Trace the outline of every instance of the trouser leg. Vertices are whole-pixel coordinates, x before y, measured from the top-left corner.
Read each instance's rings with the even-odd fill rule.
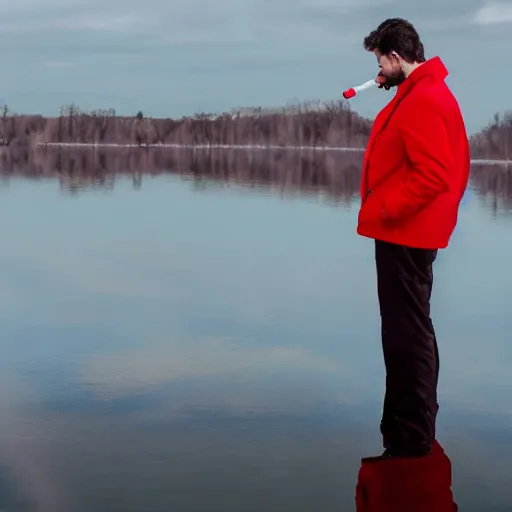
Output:
[[[439,371],[439,357],[436,337],[430,315],[430,302],[433,280],[432,265],[438,252],[434,250],[418,249],[377,241],[375,245],[379,301],[381,317],[382,346],[386,370],[386,389],[381,426],[385,448],[391,446],[408,451],[416,451],[421,452],[429,449],[435,437],[435,422],[438,408],[437,401],[437,386]]]

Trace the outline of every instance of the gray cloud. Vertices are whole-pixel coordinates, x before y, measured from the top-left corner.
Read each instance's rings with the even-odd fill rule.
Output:
[[[243,105],[279,105],[291,100],[337,99],[346,87],[372,76],[377,71],[374,57],[365,53],[362,47],[363,37],[386,17],[405,16],[417,26],[430,56],[441,55],[451,71],[450,83],[462,106],[470,132],[483,127],[494,113],[508,108],[508,82],[510,73],[489,48],[500,47],[503,52],[512,51],[512,45],[505,22],[512,19],[510,2],[483,2],[479,0],[430,1],[427,5],[408,3],[402,0],[223,0],[213,3],[207,0],[177,0],[170,3],[159,0],[117,2],[113,0],[22,0],[17,3],[0,5],[0,39],[11,50],[3,62],[4,72],[0,78],[2,93],[14,111],[56,114],[62,104],[74,101],[83,109],[113,107],[120,113],[128,114],[138,110],[154,116],[179,116],[200,111],[220,111]],[[352,106],[362,114],[373,118],[391,96],[375,90],[355,99]],[[497,85],[492,96],[482,103],[480,94],[490,73],[496,76]],[[482,69],[476,74],[472,64],[476,57]]]
[[[135,393],[152,389],[156,386],[180,380],[229,376],[244,375],[274,370],[281,372],[292,369],[310,372],[331,372],[335,374],[341,372],[353,374],[347,367],[340,362],[315,355],[302,349],[282,347],[248,346],[242,340],[222,339],[206,339],[204,340],[191,340],[187,342],[167,340],[145,348],[108,355],[100,355],[91,357],[85,366],[81,377],[82,382],[87,388],[103,398]]]
[[[512,2],[508,1],[491,1],[486,3],[477,10],[474,16],[474,22],[478,24],[487,25],[491,25],[505,23],[512,23]]]

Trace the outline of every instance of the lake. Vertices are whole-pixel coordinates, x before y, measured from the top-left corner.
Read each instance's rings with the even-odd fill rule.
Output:
[[[379,426],[384,386],[384,376],[372,241],[356,236],[360,154],[317,155],[232,151],[208,156],[208,152],[111,150],[106,152],[41,150],[38,154],[3,156],[0,162],[1,281],[0,392],[0,511],[118,511],[329,512],[354,510],[355,483],[361,457],[381,452]],[[512,508],[512,406],[510,402],[512,350],[512,169],[475,166],[450,247],[438,253],[431,310],[441,352],[438,437],[452,463],[455,498],[461,511],[503,511]]]

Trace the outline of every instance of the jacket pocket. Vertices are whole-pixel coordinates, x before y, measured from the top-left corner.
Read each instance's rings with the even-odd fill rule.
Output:
[[[358,224],[363,225],[373,224],[381,221],[382,207],[382,202],[379,196],[378,190],[376,194],[374,191],[369,191],[366,197],[362,202],[358,218]]]

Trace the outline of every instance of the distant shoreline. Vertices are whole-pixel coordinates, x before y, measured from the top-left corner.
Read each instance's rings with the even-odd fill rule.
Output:
[[[324,104],[316,102],[307,102],[274,109],[258,108],[238,109],[220,114],[199,113],[193,116],[178,119],[146,117],[140,110],[135,116],[118,116],[114,109],[85,112],[74,104],[63,106],[58,117],[46,117],[39,115],[17,115],[10,112],[7,106],[0,110],[0,147],[25,148],[39,146],[80,148],[190,148],[194,150],[226,149],[235,150],[273,150],[320,154],[330,153],[361,154],[368,143],[373,123],[352,110],[347,102],[337,101]],[[486,163],[510,165],[512,141],[512,111],[500,115],[496,114],[494,120],[480,132],[469,137],[469,141],[474,164]]]
[[[299,151],[309,151],[313,152],[320,151],[351,152],[365,152],[365,147],[347,147],[323,146],[261,145],[211,144],[213,145],[203,144],[192,145],[171,143],[141,144],[100,143],[57,142],[37,142],[35,146],[44,147],[53,147],[114,148],[161,148],[199,150],[225,149],[256,150],[276,150]],[[502,159],[470,159],[471,165],[501,165],[505,167],[512,166],[512,160]]]
[[[36,146],[80,147],[107,147],[130,148],[164,148],[187,149],[235,149],[258,150],[277,150],[281,149],[286,150],[313,151],[332,151],[355,152],[364,152],[365,148],[359,147],[316,146],[270,145],[211,144],[198,144],[192,145],[172,143],[136,144],[104,143],[86,143],[64,142],[37,142]]]

